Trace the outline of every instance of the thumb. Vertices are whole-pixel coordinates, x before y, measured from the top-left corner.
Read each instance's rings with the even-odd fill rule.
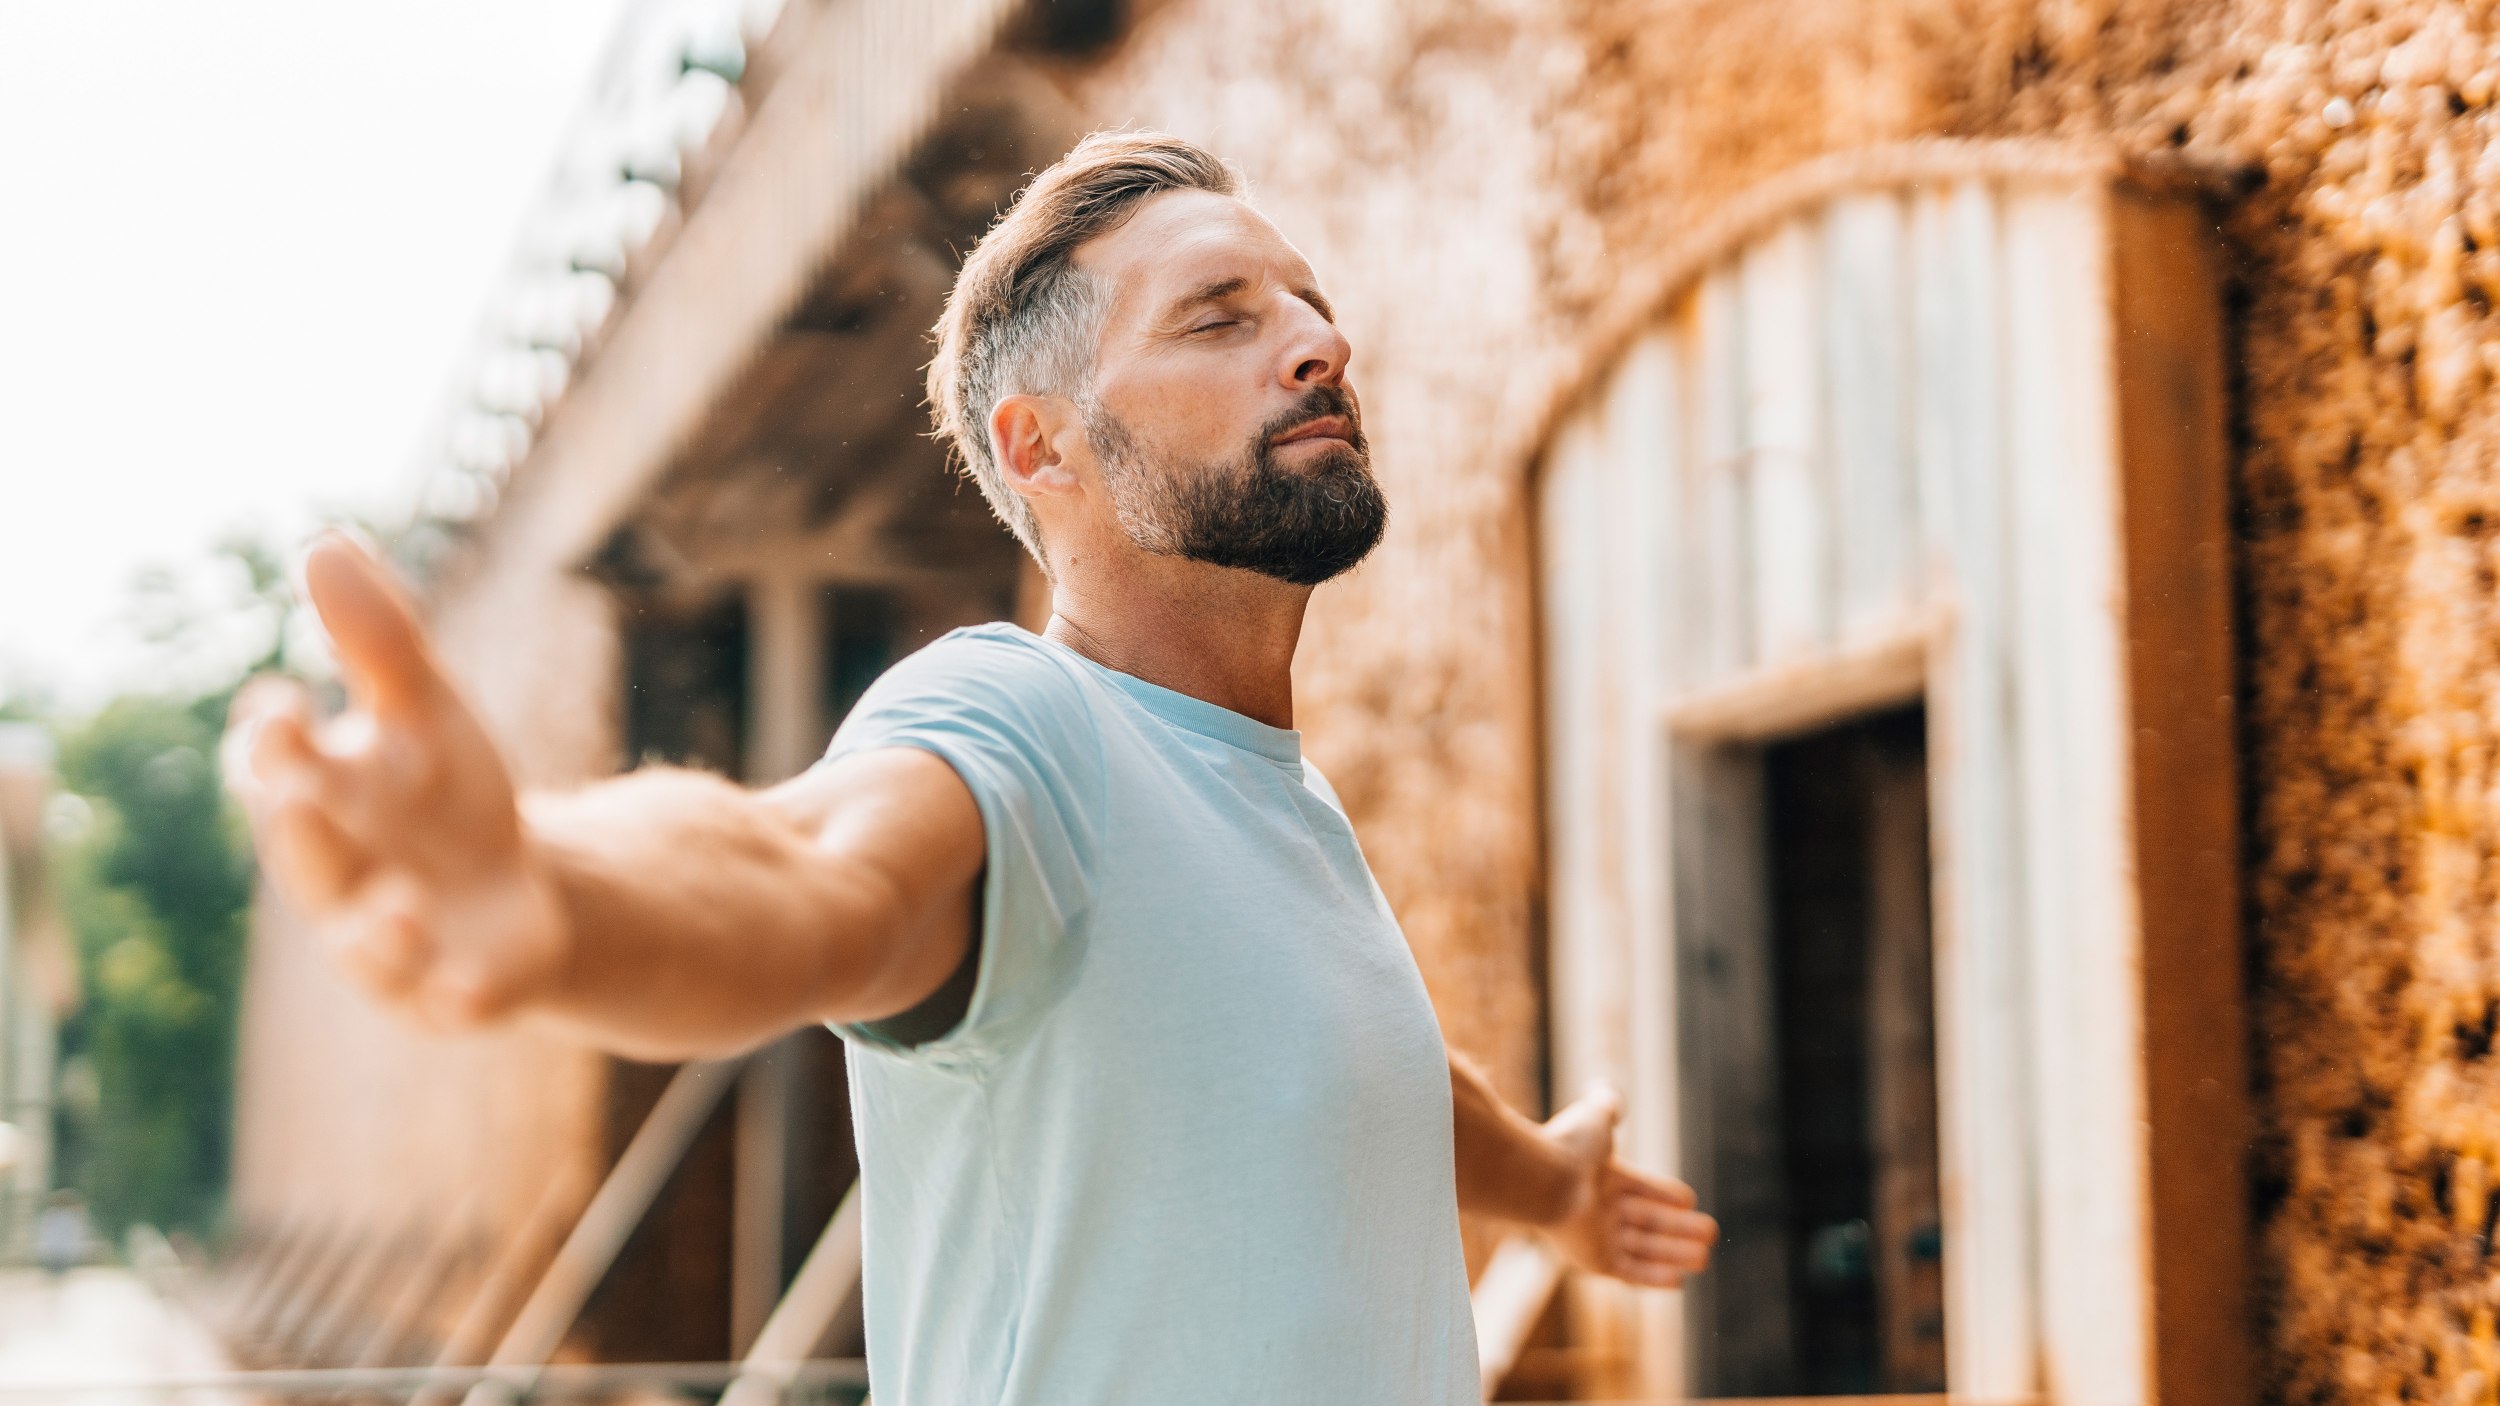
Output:
[[[1602,1160],[1611,1153],[1615,1130],[1621,1114],[1622,1097],[1610,1084],[1600,1080],[1577,1100],[1554,1115],[1545,1125],[1548,1133],[1572,1151],[1592,1161]]]
[[[344,532],[332,530],[317,538],[306,553],[301,570],[305,589],[331,640],[350,690],[378,716],[404,716],[419,707],[435,688],[439,679],[416,614],[392,574],[368,549]]]

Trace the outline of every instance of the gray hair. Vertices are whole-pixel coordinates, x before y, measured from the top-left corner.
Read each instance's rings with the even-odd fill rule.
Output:
[[[1236,197],[1243,193],[1239,174],[1209,151],[1179,138],[1152,132],[1100,132],[1088,137],[1026,187],[967,259],[936,328],[938,349],[928,369],[927,392],[938,436],[951,441],[962,468],[976,482],[995,513],[1047,572],[1049,567],[1030,506],[1007,485],[990,437],[988,416],[1002,398],[1019,394],[1081,397],[1089,387],[1110,292],[1073,265],[1079,247],[1125,222],[1143,200],[1166,191],[1195,190]]]

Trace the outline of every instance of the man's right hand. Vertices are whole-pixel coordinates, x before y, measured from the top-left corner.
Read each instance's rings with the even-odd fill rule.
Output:
[[[249,817],[266,876],[348,972],[379,1000],[435,1028],[464,1028],[508,1013],[554,981],[568,945],[567,923],[553,883],[531,848],[507,767],[483,727],[438,666],[413,610],[386,567],[346,536],[331,532],[312,545],[303,567],[304,585],[331,639],[353,706],[337,719],[316,723],[303,689],[280,679],[257,679],[236,699],[224,747],[225,775]]]

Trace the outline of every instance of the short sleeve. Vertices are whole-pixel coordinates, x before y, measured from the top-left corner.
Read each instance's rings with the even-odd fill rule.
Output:
[[[863,697],[836,733],[824,760],[899,746],[927,751],[949,764],[975,798],[985,831],[981,949],[974,989],[964,1015],[951,1032],[906,1048],[856,1024],[833,1027],[849,1041],[899,1059],[974,1070],[1019,1044],[1073,982],[1080,965],[1106,785],[1101,737],[1084,685],[1050,647],[1019,631],[986,627],[952,633],[893,667]]]

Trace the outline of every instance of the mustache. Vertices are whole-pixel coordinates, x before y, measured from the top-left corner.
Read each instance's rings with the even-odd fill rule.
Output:
[[[1361,425],[1360,409],[1352,394],[1341,386],[1325,385],[1312,387],[1291,407],[1270,420],[1261,430],[1257,441],[1262,450],[1273,448],[1279,437],[1320,417],[1334,415],[1344,418],[1347,422],[1349,443],[1358,452],[1367,452],[1367,443]]]

